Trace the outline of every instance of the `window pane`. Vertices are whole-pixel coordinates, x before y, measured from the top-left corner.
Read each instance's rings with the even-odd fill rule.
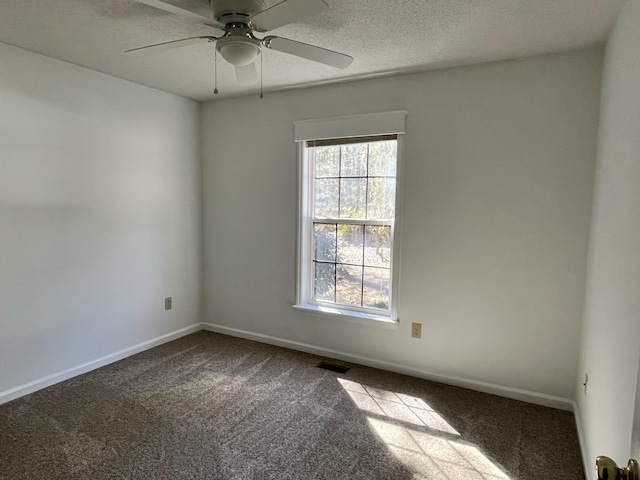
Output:
[[[314,260],[321,261],[335,262],[336,258],[336,250],[337,246],[336,241],[336,224],[314,224]]]
[[[336,302],[349,305],[355,305],[360,306],[362,299],[362,267],[343,265],[336,265]]]
[[[369,147],[369,161],[368,176],[396,176],[397,141],[395,140],[372,142]]]
[[[385,309],[389,309],[389,295],[390,273],[390,269],[386,268],[364,267],[363,290],[363,306]]]
[[[341,171],[341,177],[363,177],[367,175],[367,144],[350,144],[342,146]]]
[[[314,298],[318,300],[323,300],[333,302],[335,301],[335,279],[336,269],[335,264],[323,263],[315,263],[314,282]]]
[[[340,184],[340,218],[353,218],[366,219],[366,202],[367,182],[367,178],[342,178]]]
[[[369,178],[367,211],[369,219],[391,219],[394,217],[395,205],[395,178]]]
[[[340,159],[340,146],[328,146],[326,147],[316,147],[315,149],[316,177],[339,177]]]
[[[364,265],[369,266],[390,267],[391,245],[391,230],[390,226],[365,226],[365,242]]]
[[[345,263],[359,265],[363,265],[363,243],[364,239],[363,230],[363,226],[359,225],[352,225],[338,224],[337,253],[337,261],[340,263]]]
[[[308,261],[301,271],[300,302],[332,303],[343,309],[385,315],[390,312],[391,287],[392,241],[391,235],[395,213],[397,140],[377,140],[384,137],[362,137],[353,139],[329,139],[322,141],[305,143],[309,170],[304,171],[308,188],[302,190],[309,195],[302,199],[304,216],[301,223],[306,226],[301,238],[302,257]]]
[[[318,217],[325,218],[329,217],[334,218],[338,217],[339,209],[339,179],[317,179],[315,185],[315,216]]]

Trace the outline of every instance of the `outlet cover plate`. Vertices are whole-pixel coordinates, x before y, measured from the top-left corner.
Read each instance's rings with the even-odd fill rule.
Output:
[[[422,330],[422,324],[418,323],[412,323],[411,332],[412,339],[413,338],[421,338]]]

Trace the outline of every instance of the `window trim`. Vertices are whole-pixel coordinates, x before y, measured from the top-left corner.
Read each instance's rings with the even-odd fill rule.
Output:
[[[295,123],[298,163],[298,198],[297,221],[296,303],[293,307],[298,310],[336,317],[356,319],[386,324],[398,324],[398,297],[399,291],[401,230],[404,141],[406,111],[395,111],[378,114],[369,114],[329,119],[309,120]],[[381,135],[393,134],[397,136],[396,193],[395,215],[392,225],[391,239],[392,255],[390,268],[391,282],[390,287],[389,310],[380,314],[373,313],[372,309],[355,306],[344,307],[311,300],[308,296],[309,289],[313,284],[312,269],[304,267],[311,262],[313,236],[308,233],[310,228],[309,224],[314,219],[307,213],[311,212],[313,197],[309,191],[311,187],[309,161],[305,144],[309,140],[328,140],[341,138],[381,136]],[[344,127],[353,135],[340,134],[333,137],[326,137],[328,130],[335,133],[336,125]],[[314,126],[317,130],[314,136],[314,130],[309,126]],[[306,136],[315,138],[302,138]]]

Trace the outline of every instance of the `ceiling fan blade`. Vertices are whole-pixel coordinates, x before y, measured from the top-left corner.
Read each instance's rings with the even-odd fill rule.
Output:
[[[263,41],[265,46],[270,49],[294,55],[337,68],[343,69],[348,67],[353,62],[353,57],[340,53],[315,46],[280,37],[268,36]]]
[[[328,7],[324,0],[285,0],[251,17],[251,23],[258,31],[269,31],[282,26],[299,21],[305,18],[313,16],[327,9]]]
[[[258,80],[257,70],[255,62],[247,65],[239,66],[235,66],[236,77],[239,85],[246,86],[255,84]]]
[[[133,55],[137,55],[154,54],[170,50],[189,46],[206,42],[213,42],[218,38],[211,36],[201,36],[199,37],[194,37],[160,43],[132,49],[126,50],[124,54]]]
[[[144,4],[164,11],[169,12],[187,19],[200,22],[217,28],[222,28],[225,26],[215,21],[210,18],[202,16],[187,10],[159,0],[133,0],[139,3]]]

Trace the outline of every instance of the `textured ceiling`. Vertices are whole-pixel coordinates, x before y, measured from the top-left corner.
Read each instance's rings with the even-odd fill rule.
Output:
[[[403,72],[416,71],[542,54],[590,46],[606,40],[624,0],[326,0],[331,9],[303,22],[287,25],[269,33],[349,54],[355,58],[353,64],[343,71],[263,48],[263,79],[265,92],[273,90]],[[191,36],[216,34],[216,30],[130,0],[0,0],[0,42],[12,45],[162,90],[198,100],[213,99],[214,53],[213,44],[202,44],[145,57],[123,55],[124,50]],[[258,92],[258,87],[237,86],[233,69],[218,57],[218,98]],[[207,0],[166,0],[200,14],[207,14]],[[278,0],[260,0],[268,7]]]

